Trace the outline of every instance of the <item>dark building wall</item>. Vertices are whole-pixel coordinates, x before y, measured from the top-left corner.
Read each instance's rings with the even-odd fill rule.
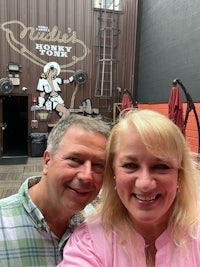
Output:
[[[200,84],[200,6],[198,0],[194,0],[190,1],[186,0],[139,0],[139,28],[137,58],[138,62],[137,93],[138,102],[143,103],[164,103],[168,102],[171,87],[173,79],[179,78],[190,93],[195,102],[200,102],[200,96],[199,90]],[[183,95],[183,102],[185,100]]]

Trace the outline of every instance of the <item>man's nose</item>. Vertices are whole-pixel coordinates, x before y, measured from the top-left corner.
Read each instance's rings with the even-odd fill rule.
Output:
[[[135,184],[135,186],[139,189],[144,192],[154,189],[156,186],[156,181],[154,176],[151,171],[147,168],[143,168],[136,174],[138,175]]]
[[[84,162],[80,167],[78,174],[78,179],[81,180],[85,181],[86,182],[90,182],[92,179],[92,165],[91,161],[88,160]]]

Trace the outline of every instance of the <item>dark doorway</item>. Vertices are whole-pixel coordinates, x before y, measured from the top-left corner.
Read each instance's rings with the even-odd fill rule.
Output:
[[[3,135],[2,153],[1,153],[3,157],[10,156],[28,156],[28,96],[9,95],[7,96],[1,96],[2,100],[2,112],[3,128],[2,133]]]

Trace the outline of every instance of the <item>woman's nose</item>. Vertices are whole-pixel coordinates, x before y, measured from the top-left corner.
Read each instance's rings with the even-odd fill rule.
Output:
[[[147,168],[145,168],[138,171],[137,176],[137,178],[135,182],[135,186],[139,189],[144,192],[154,189],[156,186],[156,181],[153,176],[153,175],[149,169]]]

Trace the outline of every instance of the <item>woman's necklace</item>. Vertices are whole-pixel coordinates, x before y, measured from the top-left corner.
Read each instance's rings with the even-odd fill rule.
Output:
[[[148,244],[145,244],[145,249],[149,248],[150,246],[154,244],[154,241]]]
[[[146,259],[146,263],[148,267],[154,267],[155,265],[155,259],[156,251],[155,242],[151,242],[153,243],[145,244],[145,248],[144,248]]]

